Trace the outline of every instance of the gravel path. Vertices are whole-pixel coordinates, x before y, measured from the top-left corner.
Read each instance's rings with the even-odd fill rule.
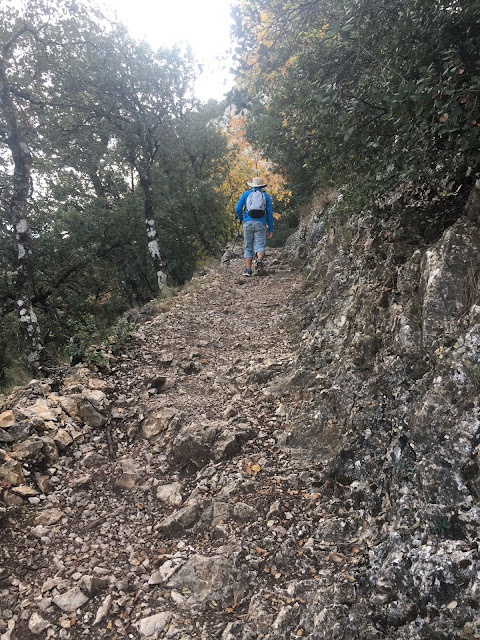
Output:
[[[3,640],[37,637],[68,638],[229,638],[251,622],[259,638],[284,609],[299,622],[303,597],[295,593],[295,584],[317,577],[324,563],[311,551],[318,518],[319,494],[312,490],[316,472],[293,461],[282,447],[288,433],[285,405],[296,400],[288,394],[287,379],[295,367],[298,330],[294,309],[301,289],[300,274],[283,264],[280,250],[269,254],[267,277],[243,278],[240,258],[196,277],[184,291],[159,305],[150,319],[141,323],[134,348],[114,361],[108,374],[94,373],[79,367],[58,392],[64,398],[86,388],[101,388],[106,394],[107,426],[83,426],[81,436],[56,463],[43,469],[53,485],[48,494],[8,513],[3,523],[3,583],[0,588]],[[334,566],[338,558],[324,560]]]

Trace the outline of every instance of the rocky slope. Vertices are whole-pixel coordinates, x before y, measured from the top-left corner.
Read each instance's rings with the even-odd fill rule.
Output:
[[[389,203],[380,219],[368,214],[342,225],[325,227],[321,215],[307,221],[289,244],[290,257],[305,263],[308,276],[299,364],[302,369],[303,398],[286,415],[295,426],[289,446],[303,448],[307,455],[327,463],[323,472],[324,484],[330,479],[340,502],[342,531],[366,541],[368,558],[360,597],[348,603],[334,602],[332,609],[322,609],[335,619],[324,638],[480,638],[478,532],[480,523],[479,424],[480,356],[480,183],[467,197],[429,194]]]
[[[108,372],[75,367],[60,381],[36,381],[0,400],[0,482],[4,511],[0,526],[0,640],[32,638],[220,638],[224,640],[348,639],[467,639],[480,637],[478,537],[480,510],[478,391],[480,386],[479,195],[474,189],[466,207],[458,200],[417,210],[392,205],[388,223],[366,216],[342,225],[324,225],[322,214],[305,221],[286,249],[296,268],[286,267],[283,253],[270,251],[267,278],[241,279],[241,259],[205,272],[180,295],[140,316],[135,348],[111,362]]]

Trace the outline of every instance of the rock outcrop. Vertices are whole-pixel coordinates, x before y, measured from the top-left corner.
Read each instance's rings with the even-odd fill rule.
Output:
[[[477,189],[473,188],[466,206],[460,201],[454,219],[445,215],[445,202],[440,201],[430,210],[408,208],[377,221],[371,216],[357,218],[340,227],[326,226],[320,217],[305,222],[287,248],[292,259],[303,260],[308,274],[308,297],[303,306],[304,325],[299,365],[308,381],[302,400],[286,412],[293,429],[288,444],[323,464],[318,484],[338,498],[338,513],[344,529],[333,536],[337,544],[345,533],[367,542],[367,569],[356,601],[325,623],[322,637],[465,638],[478,636],[478,532],[480,524],[479,494],[480,251],[480,214]],[[339,623],[345,636],[334,634]],[[368,630],[374,619],[377,631]]]

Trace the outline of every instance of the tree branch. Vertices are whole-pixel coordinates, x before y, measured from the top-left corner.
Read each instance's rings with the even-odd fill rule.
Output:
[[[36,35],[38,32],[31,28],[29,25],[25,24],[22,28],[20,28],[4,46],[2,49],[2,56],[5,57],[16,42],[23,34],[28,32],[32,34],[32,35]]]
[[[88,265],[91,261],[91,256],[75,263],[63,272],[48,289],[38,292],[32,300],[32,304],[45,304],[46,300],[63,284],[75,273]],[[116,249],[129,244],[128,242],[118,242],[103,251],[97,251],[96,257],[100,258],[105,256],[112,251]]]

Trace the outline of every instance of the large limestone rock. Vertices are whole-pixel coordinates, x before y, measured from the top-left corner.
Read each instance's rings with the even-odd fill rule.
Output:
[[[16,455],[19,459],[23,461],[31,460],[39,460],[43,457],[42,455],[42,451],[44,447],[44,443],[42,439],[38,437],[31,437],[24,441],[14,444],[13,449]]]
[[[172,484],[158,486],[156,493],[158,499],[168,505],[174,507],[180,506],[183,501],[181,492],[182,488],[182,484],[177,482]]]
[[[34,612],[31,616],[29,620],[28,627],[32,634],[37,635],[41,633],[50,626],[49,622],[41,617],[41,616],[38,612]]]
[[[35,403],[27,407],[23,407],[22,411],[25,415],[33,417],[37,417],[41,418],[46,421],[55,422],[58,420],[58,414],[54,407],[49,403],[45,400],[40,398],[35,401]]]
[[[101,428],[106,422],[106,417],[101,413],[92,405],[90,401],[83,397],[78,403],[78,414],[81,419],[88,425],[95,428]]]
[[[43,443],[43,447],[42,452],[46,460],[50,465],[54,465],[58,462],[59,458],[59,453],[54,439],[48,436],[42,436],[41,440]]]
[[[79,417],[78,407],[79,405],[79,401],[81,398],[81,396],[76,394],[74,395],[59,396],[59,403],[66,413],[72,417]]]
[[[236,569],[230,560],[220,555],[209,557],[198,554],[191,557],[187,562],[168,582],[168,587],[180,590],[187,590],[192,593],[189,597],[189,603],[203,604],[212,600],[218,600],[222,602],[229,602],[233,597],[234,589],[238,589]]]
[[[69,432],[65,429],[61,428],[56,431],[53,436],[53,440],[56,445],[60,451],[64,451],[73,443],[73,439]]]
[[[12,459],[8,459],[0,465],[0,478],[14,485],[18,485],[25,484],[26,481],[21,464],[17,461]]]
[[[105,407],[108,402],[107,395],[102,391],[97,389],[97,390],[84,389],[82,392],[82,396],[88,400],[98,411],[100,411],[105,408]]]
[[[51,508],[39,513],[35,518],[35,524],[38,525],[43,525],[43,526],[56,524],[58,522],[64,517],[64,513],[59,509],[55,508]]]
[[[81,590],[79,587],[74,587],[65,593],[57,596],[53,598],[53,603],[57,606],[63,611],[68,613],[73,612],[82,607],[89,599]]]
[[[182,533],[184,530],[192,528],[198,521],[200,517],[200,502],[195,500],[192,503],[173,513],[160,522],[155,527],[159,532],[167,536],[173,536]]]
[[[139,632],[141,638],[150,638],[153,636],[158,637],[158,633],[164,630],[171,618],[171,613],[167,611],[155,614],[142,619],[135,625]]]
[[[117,488],[121,490],[126,490],[131,489],[141,482],[142,478],[142,472],[137,461],[132,458],[124,458],[120,460],[120,465],[122,469],[122,474],[115,482]]]
[[[213,446],[218,433],[218,427],[209,424],[205,425],[201,424],[192,423],[182,428],[173,442],[172,449],[174,455],[176,459],[193,463],[197,466],[209,459],[212,453]]]
[[[167,430],[171,424],[178,420],[178,412],[172,407],[166,407],[146,418],[142,424],[142,429],[143,437],[149,440],[155,439],[159,434]]]
[[[6,429],[13,426],[14,425],[16,421],[15,416],[12,410],[7,410],[0,414],[0,428],[5,429]]]

